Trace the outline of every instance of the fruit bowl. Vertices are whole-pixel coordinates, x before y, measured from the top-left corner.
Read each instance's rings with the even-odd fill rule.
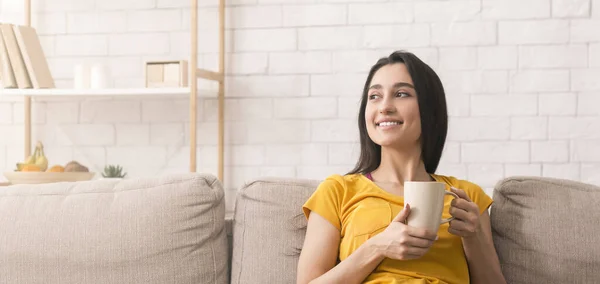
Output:
[[[65,182],[69,182],[84,181],[91,180],[96,174],[92,172],[23,172],[15,171],[13,172],[5,172],[4,175],[8,181],[12,184],[39,184],[46,183]]]

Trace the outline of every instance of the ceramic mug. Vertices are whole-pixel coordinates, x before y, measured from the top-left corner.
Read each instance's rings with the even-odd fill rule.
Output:
[[[442,219],[442,214],[444,207],[444,198],[446,195],[450,195],[457,199],[459,198],[456,194],[445,190],[446,184],[439,182],[408,181],[404,183],[404,203],[410,205],[411,211],[407,219],[407,225],[418,228],[425,228],[433,232],[437,232],[440,225],[452,221],[454,217]]]

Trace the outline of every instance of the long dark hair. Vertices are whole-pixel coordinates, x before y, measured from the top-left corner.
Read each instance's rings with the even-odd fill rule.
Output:
[[[448,121],[447,107],[444,88],[437,74],[425,63],[412,53],[403,51],[395,51],[387,57],[380,58],[370,70],[363,90],[358,120],[361,150],[360,156],[354,169],[347,174],[354,174],[358,173],[365,174],[378,168],[381,162],[381,146],[372,141],[367,132],[365,117],[366,106],[368,99],[368,91],[374,74],[383,66],[396,63],[404,63],[413,81],[417,97],[421,123],[421,157],[428,173],[434,174],[439,164],[447,135]]]

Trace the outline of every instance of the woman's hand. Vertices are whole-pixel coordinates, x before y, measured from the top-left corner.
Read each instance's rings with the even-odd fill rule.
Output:
[[[405,208],[396,216],[384,231],[367,241],[369,245],[375,249],[380,257],[385,257],[400,260],[417,259],[421,257],[426,253],[437,238],[437,232],[429,232],[428,230],[411,227],[405,224],[406,219],[410,213],[410,206],[407,204]]]
[[[449,233],[459,236],[463,238],[468,238],[476,235],[480,231],[479,208],[477,204],[471,201],[467,194],[461,189],[452,188],[450,189],[461,198],[457,199],[454,199],[451,204],[449,212],[455,219],[450,222]]]

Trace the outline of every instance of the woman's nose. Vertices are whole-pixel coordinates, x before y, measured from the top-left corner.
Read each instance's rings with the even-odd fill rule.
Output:
[[[383,114],[388,114],[393,113],[397,110],[396,109],[393,103],[387,99],[381,102],[379,109],[379,112]]]

